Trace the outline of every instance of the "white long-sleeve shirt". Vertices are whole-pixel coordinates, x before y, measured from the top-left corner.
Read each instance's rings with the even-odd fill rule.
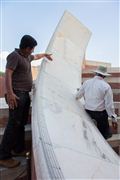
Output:
[[[80,89],[79,90],[76,96],[77,99],[84,97],[85,101],[85,109],[87,109],[93,111],[101,111],[106,110],[109,117],[114,117],[116,122],[116,115],[114,109],[113,98],[113,94],[110,85],[106,82],[105,82],[103,78],[98,76],[95,76],[95,77],[84,82]]]

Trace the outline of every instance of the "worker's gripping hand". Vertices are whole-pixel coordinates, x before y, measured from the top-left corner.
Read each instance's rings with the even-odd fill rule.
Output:
[[[51,56],[53,55],[51,54],[45,54],[45,56],[48,60],[52,61],[53,60]]]
[[[118,116],[114,117],[112,115],[112,126],[115,130],[116,129],[118,128],[117,117]]]

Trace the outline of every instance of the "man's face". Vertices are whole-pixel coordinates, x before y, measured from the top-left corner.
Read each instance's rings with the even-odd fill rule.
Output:
[[[26,56],[27,56],[31,55],[34,51],[34,49],[35,47],[31,49],[32,48],[28,47],[25,49]]]

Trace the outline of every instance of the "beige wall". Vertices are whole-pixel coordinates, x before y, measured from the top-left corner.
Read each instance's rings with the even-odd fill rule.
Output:
[[[85,60],[84,59],[83,65],[83,69],[89,69],[89,68],[93,69],[98,66],[102,65],[107,67],[111,67],[111,63],[110,63],[99,61]]]

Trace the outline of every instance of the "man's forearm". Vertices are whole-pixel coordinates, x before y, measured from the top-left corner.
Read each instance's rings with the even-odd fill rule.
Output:
[[[51,56],[53,54],[41,53],[43,54],[38,54],[34,55],[33,61],[34,60],[38,60],[45,57],[49,60],[52,61],[53,60]]]
[[[113,100],[113,94],[111,88],[106,92],[104,99],[105,101],[105,108],[109,117],[113,117],[112,116],[116,119],[117,115],[115,114],[115,110]],[[115,119],[115,121],[116,121],[116,120]]]
[[[34,60],[37,60],[42,58],[45,57],[45,53],[41,54],[38,54],[34,55]]]

